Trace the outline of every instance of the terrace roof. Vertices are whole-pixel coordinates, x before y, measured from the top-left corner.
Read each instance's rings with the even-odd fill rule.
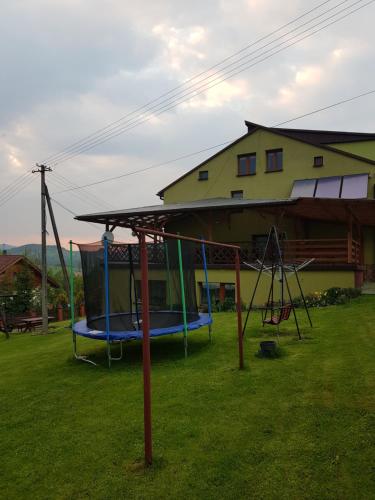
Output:
[[[363,199],[339,199],[317,198],[293,198],[268,200],[220,198],[214,198],[180,203],[149,206],[82,215],[75,217],[77,220],[108,225],[132,228],[136,227],[163,228],[167,223],[194,213],[225,211],[234,213],[245,210],[258,210],[265,213],[278,214],[306,219],[340,222],[346,222],[351,214],[360,224],[375,226],[375,200]]]

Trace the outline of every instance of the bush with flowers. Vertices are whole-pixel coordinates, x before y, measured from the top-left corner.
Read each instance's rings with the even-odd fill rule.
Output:
[[[357,298],[361,294],[361,290],[356,288],[347,288],[333,287],[323,291],[318,291],[310,293],[305,296],[305,300],[308,307],[323,307],[331,305],[337,305],[344,304],[348,302],[352,299]],[[302,297],[298,297],[293,301],[295,306],[303,306],[303,302]]]

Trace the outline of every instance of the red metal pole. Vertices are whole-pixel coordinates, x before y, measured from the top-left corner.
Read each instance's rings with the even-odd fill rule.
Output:
[[[235,259],[236,281],[236,303],[237,313],[238,335],[239,361],[239,368],[242,369],[244,368],[243,339],[242,330],[242,321],[241,302],[241,298],[240,275],[240,260],[239,251],[240,250],[236,249],[235,254]]]
[[[150,345],[150,341],[149,332],[150,328],[149,305],[148,272],[148,260],[145,234],[141,233],[139,234],[141,265],[141,288],[142,310],[142,326],[143,338],[142,342],[143,364],[144,405],[144,433],[145,461],[146,465],[152,465],[152,433],[151,410],[151,368]]]

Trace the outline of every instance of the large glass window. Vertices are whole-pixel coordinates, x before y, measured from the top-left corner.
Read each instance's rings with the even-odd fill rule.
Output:
[[[238,156],[238,176],[245,176],[254,175],[256,172],[256,154],[254,153],[249,153],[251,154],[242,155]]]
[[[276,150],[272,150],[266,151],[266,161],[267,159],[266,167],[266,171],[269,172],[281,171],[283,168],[283,150],[281,149],[274,149]]]

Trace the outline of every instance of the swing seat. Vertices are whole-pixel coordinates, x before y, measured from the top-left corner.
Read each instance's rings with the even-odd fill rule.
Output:
[[[290,304],[286,304],[288,305],[281,306],[277,315],[270,315],[272,316],[268,319],[263,319],[263,324],[273,325],[275,326],[279,325],[282,321],[288,320],[292,309],[292,305]]]

